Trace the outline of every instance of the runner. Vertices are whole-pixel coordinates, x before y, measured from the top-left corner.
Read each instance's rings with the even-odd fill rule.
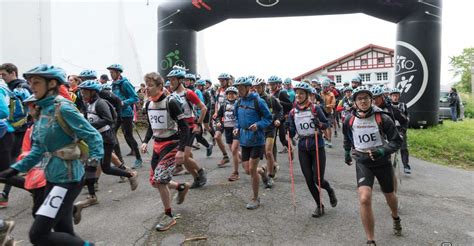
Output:
[[[172,91],[174,96],[178,97],[182,105],[185,119],[191,131],[184,153],[184,165],[189,172],[194,177],[194,181],[190,188],[198,188],[203,186],[206,184],[207,180],[206,174],[204,169],[199,167],[196,161],[191,156],[191,148],[196,134],[199,134],[202,130],[202,122],[207,111],[206,107],[192,90],[186,89],[183,84],[186,73],[182,68],[174,68],[167,76],[170,81]],[[195,118],[193,110],[194,105],[201,109],[202,114],[195,124]],[[181,165],[181,163],[177,165]]]
[[[265,135],[265,155],[267,162],[266,167],[262,167],[263,172],[260,173],[262,180],[264,184],[265,188],[272,188],[274,184],[274,179],[279,169],[279,165],[276,162],[276,157],[275,138],[277,129],[281,124],[282,121],[284,121],[283,110],[282,106],[276,98],[272,95],[267,94],[264,89],[265,89],[266,84],[265,80],[260,78],[256,78],[253,83],[253,87],[258,95],[263,99],[270,111],[272,115],[272,124],[264,129]]]
[[[320,199],[320,189],[323,188],[329,193],[331,207],[337,206],[337,200],[334,189],[330,187],[329,182],[324,179],[326,161],[326,157],[324,141],[322,137],[322,133],[326,128],[330,126],[321,108],[308,100],[312,91],[310,86],[305,83],[300,83],[295,86],[296,94],[296,101],[295,108],[290,111],[289,118],[289,134],[292,139],[297,133],[299,138],[298,147],[298,155],[301,169],[305,177],[306,183],[317,206],[312,216],[317,218],[324,215],[324,206]],[[318,143],[315,142],[315,134],[317,134],[317,139]],[[320,184],[319,188],[316,186]]]
[[[115,133],[116,135],[120,127],[121,128],[127,143],[131,149],[136,158],[133,168],[137,168],[141,167],[142,163],[142,159],[140,153],[138,149],[138,145],[133,135],[133,104],[137,103],[139,100],[138,96],[135,91],[133,86],[126,77],[122,77],[123,67],[119,64],[114,64],[107,67],[109,71],[112,78],[112,92],[119,97],[122,101],[122,109],[120,114],[121,116],[118,120],[117,124],[115,127]],[[122,156],[120,146],[121,145],[117,142],[114,149],[115,153],[120,157]]]
[[[353,89],[350,87],[344,87],[343,89],[344,97],[340,100],[338,105],[337,107],[337,111],[341,112],[342,123],[343,121],[344,123],[345,118],[350,117],[355,106],[353,101],[352,98],[352,93]]]
[[[402,140],[396,129],[395,125],[390,116],[384,113],[378,108],[372,105],[372,94],[370,90],[364,86],[360,86],[354,90],[353,99],[355,101],[356,109],[351,117],[346,118],[343,128],[344,139],[345,161],[347,165],[352,165],[352,157],[354,157],[356,162],[356,174],[357,178],[361,218],[367,238],[367,245],[375,245],[374,227],[375,225],[372,207],[372,189],[375,177],[376,177],[390,209],[393,220],[393,229],[395,235],[400,236],[402,231],[401,220],[398,214],[398,200],[394,188],[394,177],[393,170],[390,159],[390,155],[398,150],[402,142]]]
[[[235,181],[240,179],[239,172],[240,153],[239,149],[240,149],[238,137],[233,135],[233,130],[236,124],[235,109],[235,103],[238,97],[238,90],[234,86],[226,88],[226,94],[227,98],[223,105],[219,109],[217,113],[217,123],[216,125],[220,132],[224,132],[226,141],[232,154],[233,167],[234,169],[232,175],[227,179],[230,181]]]
[[[263,157],[265,141],[264,129],[270,125],[272,116],[265,102],[255,93],[250,92],[251,80],[245,77],[241,77],[236,80],[234,85],[237,87],[240,98],[236,104],[235,112],[236,120],[236,125],[233,132],[234,136],[239,136],[239,141],[241,145],[242,153],[242,160],[244,168],[247,174],[251,176],[251,179],[253,195],[250,201],[246,206],[247,209],[256,209],[260,206],[259,189],[259,175],[263,170],[258,167],[259,160]]]
[[[325,131],[326,145],[328,148],[332,148],[332,133],[331,126],[333,125],[334,119],[334,111],[336,104],[335,95],[331,92],[330,87],[330,81],[329,79],[325,79],[322,84],[322,89],[321,96],[324,102],[324,113],[329,122],[329,126]]]
[[[87,118],[91,125],[100,132],[103,141],[104,157],[100,163],[100,168],[105,174],[128,178],[132,191],[136,189],[138,185],[137,178],[138,173],[136,171],[126,170],[110,166],[114,147],[117,142],[114,131],[113,129],[117,119],[117,114],[112,105],[98,95],[102,88],[98,81],[91,80],[87,80],[78,85],[87,108]],[[80,216],[82,209],[98,203],[98,199],[95,193],[94,185],[97,179],[96,174],[98,166],[93,166],[99,163],[93,163],[94,165],[85,167],[86,171],[85,184],[88,188],[89,196],[84,200],[76,203],[77,210],[74,214],[75,219]]]
[[[158,189],[165,211],[155,229],[159,231],[163,231],[167,230],[176,224],[175,215],[172,211],[170,189],[175,189],[178,191],[177,204],[183,203],[186,195],[190,187],[188,183],[179,183],[172,181],[173,171],[176,165],[184,162],[184,151],[190,137],[190,130],[180,103],[176,99],[176,97],[165,95],[163,78],[158,73],[150,73],[145,76],[146,80],[146,89],[149,99],[145,106],[148,118],[149,126],[144,140],[141,146],[141,151],[147,154],[147,146],[152,137],[154,141],[150,173],[150,182],[152,186]]]
[[[23,74],[29,82],[35,96],[38,100],[37,104],[41,109],[41,114],[33,134],[34,141],[31,152],[25,157],[10,168],[0,173],[0,177],[5,178],[11,177],[20,172],[26,172],[41,161],[45,169],[47,183],[45,192],[46,196],[45,201],[36,213],[36,217],[30,231],[30,243],[37,245],[91,245],[90,243],[81,239],[75,235],[72,222],[73,203],[81,190],[81,183],[84,173],[84,166],[78,159],[85,155],[75,142],[75,138],[69,136],[58,122],[59,117],[63,118],[68,127],[78,139],[82,139],[89,147],[89,157],[86,162],[90,163],[97,162],[103,157],[102,140],[99,134],[80,113],[71,102],[57,95],[59,85],[66,83],[66,75],[64,71],[56,66],[41,65]],[[51,204],[58,204],[52,207]]]
[[[287,117],[293,106],[292,102],[290,100],[287,92],[282,90],[281,86],[282,82],[281,78],[277,76],[272,76],[268,79],[268,83],[270,86],[272,95],[278,99],[283,108],[283,114],[285,118],[280,122],[280,126],[277,127],[280,141],[283,146],[282,150],[277,153],[288,153],[288,151],[291,151],[291,155],[293,155],[293,150],[288,150],[288,143],[286,137],[285,120]]]
[[[196,82],[196,90],[200,92],[202,95],[202,101],[205,105],[208,110],[205,115],[204,118],[203,123],[204,129],[205,130],[200,133],[201,137],[203,137],[203,133],[211,131],[209,125],[211,112],[210,111],[212,108],[211,100],[212,96],[210,92],[206,90],[205,91],[206,81],[201,79]],[[206,148],[206,156],[208,157],[212,155],[213,145],[214,144],[208,144],[210,146]],[[211,136],[213,136],[211,132]],[[206,142],[207,143],[207,139]]]
[[[403,142],[401,146],[400,151],[402,162],[404,166],[404,173],[408,175],[410,175],[412,170],[411,171],[411,166],[409,164],[409,154],[407,140],[407,132],[409,124],[409,113],[407,107],[405,103],[399,101],[400,99],[400,95],[401,93],[399,89],[395,88],[393,88],[390,93],[391,101],[393,106],[398,108],[401,112],[407,119],[407,121],[405,124],[401,124],[399,121],[395,121],[397,128],[403,139]]]
[[[217,117],[217,113],[220,107],[224,104],[226,97],[226,96],[225,92],[228,87],[230,87],[232,76],[226,73],[223,73],[218,76],[219,83],[220,81],[220,86],[217,92],[216,93],[216,100],[214,112],[213,117],[214,121]],[[227,154],[224,143],[222,139],[222,136],[223,132],[222,132],[218,129],[216,129],[215,133],[214,138],[221,151],[223,155],[223,159],[218,163],[218,166],[221,167],[225,165],[230,162],[230,160]]]
[[[286,78],[284,81],[284,88],[288,94],[290,99],[291,103],[294,103],[295,99],[295,92],[292,85],[292,79],[290,78]]]
[[[362,80],[359,76],[355,76],[357,77],[352,78],[351,83],[352,88],[355,89],[360,86],[362,86]]]

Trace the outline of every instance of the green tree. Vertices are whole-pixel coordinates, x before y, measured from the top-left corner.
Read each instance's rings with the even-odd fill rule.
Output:
[[[457,56],[450,57],[450,64],[453,68],[450,70],[454,72],[454,77],[460,76],[460,81],[456,82],[454,86],[458,91],[470,93],[472,89],[471,84],[471,69],[474,65],[474,47],[464,48],[461,55]]]

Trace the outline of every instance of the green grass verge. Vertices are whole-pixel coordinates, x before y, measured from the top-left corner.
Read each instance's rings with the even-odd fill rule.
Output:
[[[445,165],[474,170],[474,119],[465,119],[464,121],[460,121],[455,123],[446,119],[444,123],[432,128],[424,129],[408,129],[408,141],[410,154],[418,158]]]

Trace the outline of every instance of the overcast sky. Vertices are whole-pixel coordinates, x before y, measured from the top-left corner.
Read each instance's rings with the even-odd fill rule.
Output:
[[[347,15],[228,20],[199,32],[198,57],[205,59],[201,65],[201,74],[215,80],[219,73],[227,72],[237,76],[254,74],[265,78],[274,74],[284,77],[294,77],[371,43],[395,49],[396,25],[362,14]],[[157,7],[160,0],[133,0],[123,1],[124,11],[123,22],[104,17],[107,12],[117,14],[119,1],[108,0],[94,1],[89,0],[75,1],[75,7],[71,8],[67,0],[52,0],[54,4],[61,14],[56,14],[56,29],[69,30],[66,36],[63,31],[55,33],[61,36],[55,39],[54,48],[62,66],[72,73],[77,73],[85,67],[95,69],[100,73],[106,72],[105,65],[125,59],[115,55],[120,48],[115,46],[119,43],[127,45],[135,51],[126,55],[127,67],[134,84],[138,84],[142,78],[139,74],[156,70],[157,64],[156,50],[157,44]],[[444,0],[443,5],[442,62],[441,83],[446,84],[452,81],[452,76],[449,72],[449,56],[459,55],[465,47],[474,46],[474,39],[472,11],[474,7],[474,0]],[[117,35],[113,35],[118,25],[128,40],[116,42]],[[77,17],[73,12],[80,13]],[[89,37],[83,33],[90,33]]]

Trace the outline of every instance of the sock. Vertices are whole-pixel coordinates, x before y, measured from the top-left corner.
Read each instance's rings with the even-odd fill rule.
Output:
[[[179,184],[178,183],[176,190],[181,191],[183,191],[185,188],[185,184],[183,183]]]
[[[172,217],[172,209],[171,208],[167,208],[166,210],[165,208],[165,214],[171,217]]]

